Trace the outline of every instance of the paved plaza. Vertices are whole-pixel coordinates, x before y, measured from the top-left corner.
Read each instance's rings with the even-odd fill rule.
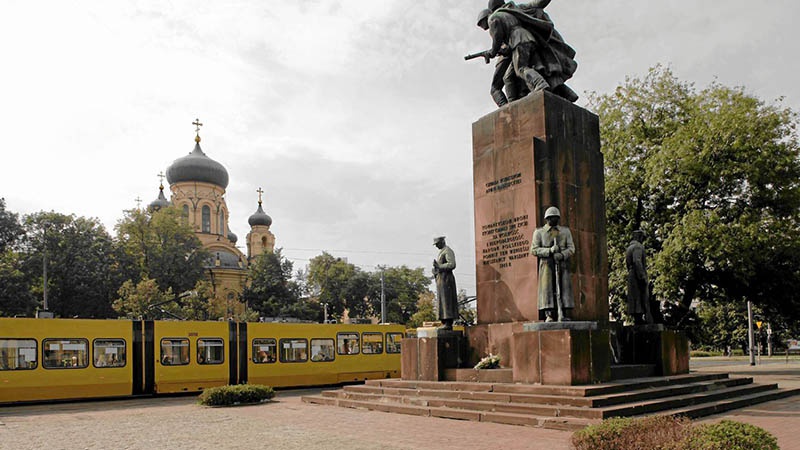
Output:
[[[194,397],[147,398],[128,400],[11,407],[0,408],[0,449],[251,449],[258,448],[281,449],[422,449],[439,448],[480,449],[490,448],[568,450],[571,432],[515,426],[402,415],[301,403],[300,397],[320,390],[280,391],[275,402],[263,405],[231,408],[207,408],[196,405]],[[701,419],[705,421],[716,421],[726,418],[749,423],[765,428],[777,436],[782,450],[800,450],[800,395]],[[732,376],[754,376],[759,383],[778,382],[782,387],[800,386],[800,361],[773,363],[752,367],[739,361],[719,360],[720,364],[698,365],[698,371],[730,372]]]

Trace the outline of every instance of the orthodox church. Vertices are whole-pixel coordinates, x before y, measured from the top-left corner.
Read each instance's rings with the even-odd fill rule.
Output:
[[[167,168],[166,177],[171,194],[169,201],[164,194],[163,173],[158,198],[149,204],[151,211],[172,205],[178,208],[194,230],[201,243],[210,252],[211,257],[206,266],[208,279],[212,283],[215,296],[229,305],[228,312],[233,315],[244,309],[244,305],[237,302],[247,280],[247,265],[255,256],[274,251],[275,237],[270,230],[272,219],[262,209],[261,188],[257,190],[259,196],[257,210],[248,219],[250,230],[246,237],[247,257],[237,247],[238,237],[229,229],[229,210],[225,199],[225,195],[229,180],[228,172],[223,165],[207,156],[200,147],[199,127],[203,125],[197,120],[192,124],[196,126],[195,147],[188,155],[177,159]]]

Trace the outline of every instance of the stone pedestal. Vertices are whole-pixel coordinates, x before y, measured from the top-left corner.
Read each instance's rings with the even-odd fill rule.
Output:
[[[655,365],[656,374],[665,376],[689,373],[689,346],[688,339],[684,332],[665,329],[663,325],[623,326],[619,332],[621,355],[621,364],[650,364]]]
[[[534,229],[543,225],[545,208],[555,205],[562,211],[561,224],[570,228],[576,245],[576,253],[570,264],[576,306],[572,314],[573,320],[586,320],[604,323],[608,321],[607,252],[605,225],[603,160],[600,150],[599,123],[596,115],[547,92],[539,91],[483,117],[473,124],[473,155],[477,293],[477,312],[479,324],[532,321],[540,320],[537,304],[538,259],[529,255],[530,242]]]
[[[401,379],[408,380],[441,381],[446,380],[446,370],[460,368],[463,361],[463,355],[466,350],[466,344],[463,333],[459,331],[446,331],[433,328],[417,328],[417,338],[403,338],[401,348]]]
[[[525,324],[521,332],[514,333],[513,338],[514,345],[513,380],[520,383],[538,383],[552,385],[576,385],[602,382],[610,379],[609,335],[607,330],[598,329],[597,322],[571,322],[566,324],[550,323],[541,323]]]

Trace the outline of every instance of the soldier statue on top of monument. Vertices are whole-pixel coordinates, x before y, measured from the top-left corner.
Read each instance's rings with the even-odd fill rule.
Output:
[[[478,17],[478,26],[489,31],[493,42],[490,50],[467,56],[466,59],[484,57],[487,63],[499,55],[503,58],[497,65],[492,83],[492,97],[499,106],[511,101],[524,95],[517,86],[516,77],[521,80],[523,85],[531,92],[548,90],[572,102],[578,100],[578,95],[564,83],[573,76],[578,64],[574,60],[575,52],[555,29],[552,21],[544,9],[552,0],[538,0],[523,4],[506,3],[502,0],[489,0],[488,11],[482,11]],[[506,90],[505,96],[499,91],[500,79],[503,80]]]
[[[569,315],[574,306],[574,300],[568,262],[575,252],[575,247],[569,228],[558,225],[560,218],[560,211],[553,206],[547,209],[545,213],[546,225],[535,230],[533,235],[530,253],[538,257],[539,262],[538,271],[538,306],[540,313],[544,313],[546,322],[553,322],[557,318],[559,322],[570,320]]]

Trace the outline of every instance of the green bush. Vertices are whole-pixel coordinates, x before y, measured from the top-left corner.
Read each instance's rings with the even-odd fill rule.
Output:
[[[275,394],[272,387],[261,385],[236,385],[215,387],[204,390],[198,399],[198,403],[208,406],[230,406],[242,404],[249,404],[262,402],[273,398]]]
[[[712,356],[712,353],[708,351],[700,350],[694,350],[690,352],[690,357],[708,357]]]
[[[572,439],[572,446],[578,450],[631,450],[635,449],[660,450],[677,450],[681,448],[675,445],[681,442],[689,436],[691,421],[687,418],[667,416],[653,416],[642,418],[614,418],[606,420],[599,424],[588,427],[573,434]]]
[[[577,450],[778,450],[777,440],[768,432],[760,428],[747,424],[725,420],[719,423],[694,426],[689,419],[681,417],[663,416],[653,416],[642,418],[616,418],[607,420],[574,433],[572,437],[572,445]]]
[[[687,450],[779,450],[776,438],[764,429],[748,424],[723,419],[720,423],[706,424],[694,427],[683,448]]]

